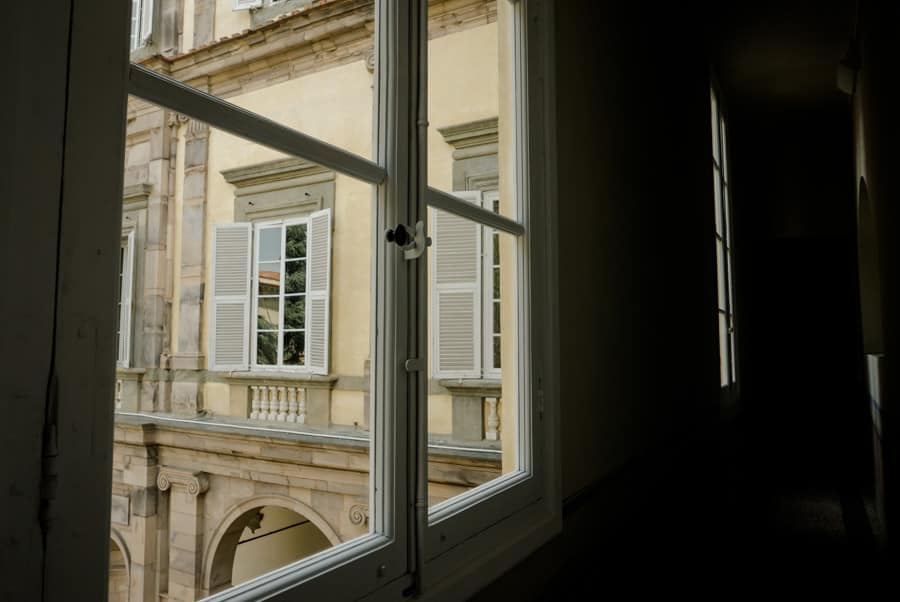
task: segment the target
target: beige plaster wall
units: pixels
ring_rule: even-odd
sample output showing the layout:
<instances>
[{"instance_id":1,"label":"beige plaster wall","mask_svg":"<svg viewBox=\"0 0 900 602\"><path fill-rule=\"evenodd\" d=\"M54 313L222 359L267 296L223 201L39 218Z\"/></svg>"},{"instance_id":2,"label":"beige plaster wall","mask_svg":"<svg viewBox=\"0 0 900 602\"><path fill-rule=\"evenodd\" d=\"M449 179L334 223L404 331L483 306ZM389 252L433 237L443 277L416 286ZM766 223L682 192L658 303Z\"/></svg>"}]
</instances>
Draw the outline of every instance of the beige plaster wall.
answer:
<instances>
[{"instance_id":1,"label":"beige plaster wall","mask_svg":"<svg viewBox=\"0 0 900 602\"><path fill-rule=\"evenodd\" d=\"M216 6L214 26L214 39L220 39L240 32L245 29L249 29L251 25L250 12L248 9L233 11L233 0L216 0Z\"/></svg>"}]
</instances>

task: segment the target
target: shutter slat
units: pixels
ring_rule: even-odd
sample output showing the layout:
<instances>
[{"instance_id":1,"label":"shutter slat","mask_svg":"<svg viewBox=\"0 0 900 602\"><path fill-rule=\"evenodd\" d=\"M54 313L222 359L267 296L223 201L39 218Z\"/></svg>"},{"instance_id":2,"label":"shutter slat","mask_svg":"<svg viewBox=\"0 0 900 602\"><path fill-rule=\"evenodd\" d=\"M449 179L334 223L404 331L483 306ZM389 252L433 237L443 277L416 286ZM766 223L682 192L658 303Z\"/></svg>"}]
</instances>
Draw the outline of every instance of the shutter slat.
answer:
<instances>
[{"instance_id":1,"label":"shutter slat","mask_svg":"<svg viewBox=\"0 0 900 602\"><path fill-rule=\"evenodd\" d=\"M251 288L251 228L249 223L215 224L213 239L213 275L209 365L212 370L247 370L249 365L250 300Z\"/></svg>"},{"instance_id":2,"label":"shutter slat","mask_svg":"<svg viewBox=\"0 0 900 602\"><path fill-rule=\"evenodd\" d=\"M481 376L481 226L475 222L440 210L434 210L432 224L432 236L434 243L432 250L432 330L435 377L476 378ZM481 205L481 194L478 190L453 193L468 201Z\"/></svg>"},{"instance_id":3,"label":"shutter slat","mask_svg":"<svg viewBox=\"0 0 900 602\"><path fill-rule=\"evenodd\" d=\"M329 335L330 301L331 241L332 237L330 208L310 214L308 267L309 271L308 311L307 362L311 371L318 374L327 374L329 367Z\"/></svg>"}]
</instances>

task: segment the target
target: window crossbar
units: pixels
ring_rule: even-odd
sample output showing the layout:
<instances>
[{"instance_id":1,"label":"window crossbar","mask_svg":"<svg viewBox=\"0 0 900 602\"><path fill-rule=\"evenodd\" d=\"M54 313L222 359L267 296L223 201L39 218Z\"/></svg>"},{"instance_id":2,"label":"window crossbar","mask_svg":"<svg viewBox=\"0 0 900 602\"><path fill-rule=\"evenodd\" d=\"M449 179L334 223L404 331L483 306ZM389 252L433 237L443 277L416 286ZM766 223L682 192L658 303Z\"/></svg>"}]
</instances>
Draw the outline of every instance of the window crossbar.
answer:
<instances>
[{"instance_id":1,"label":"window crossbar","mask_svg":"<svg viewBox=\"0 0 900 602\"><path fill-rule=\"evenodd\" d=\"M436 209L442 210L516 236L522 236L526 232L523 224L468 201L457 197L449 193L428 187L425 193L427 205Z\"/></svg>"}]
</instances>

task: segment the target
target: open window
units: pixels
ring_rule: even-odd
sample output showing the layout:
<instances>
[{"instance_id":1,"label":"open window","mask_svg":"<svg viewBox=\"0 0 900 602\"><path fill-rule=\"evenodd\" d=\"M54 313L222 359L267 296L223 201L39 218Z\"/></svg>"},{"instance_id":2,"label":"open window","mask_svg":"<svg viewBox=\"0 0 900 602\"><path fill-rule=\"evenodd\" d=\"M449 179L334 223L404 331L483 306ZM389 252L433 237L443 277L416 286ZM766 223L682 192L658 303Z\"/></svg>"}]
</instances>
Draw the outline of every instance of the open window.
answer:
<instances>
[{"instance_id":1,"label":"open window","mask_svg":"<svg viewBox=\"0 0 900 602\"><path fill-rule=\"evenodd\" d=\"M338 1L305 5L246 31L177 54L148 56L128 66L127 183L144 191L142 278L130 294L145 301L136 402L121 404L115 415L110 512L78 517L105 537L110 519L118 552L102 541L104 563L115 557L116 592L127 574L132 595L192 599L398 598L405 593L470 595L556 533L560 525L556 456L557 379L551 69L551 3L538 0L468 0L453 4L405 0ZM488 120L499 140L436 147L438 128ZM288 541L289 528L310 536L270 559L250 558L242 550L265 550L265 541ZM487 69L494 71L480 100L452 93ZM472 438L442 438L432 427L455 413ZM64 447L59 456L92 472L91 449ZM384 236L402 223L421 233L415 242L399 247ZM450 158L455 149L472 177L464 186L455 186ZM481 171L483 151L493 145L493 176ZM220 0L215 4L216 16L235 14L233 0ZM76 4L75 22L91 22L90 10ZM451 392L460 382L492 389ZM109 484L109 464L90 475ZM109 203L87 204L84 211L109 211ZM92 402L85 412L113 412ZM90 380L110 377L98 368ZM72 45L90 44L78 34ZM454 115L440 113L455 102Z\"/></svg>"}]
</instances>

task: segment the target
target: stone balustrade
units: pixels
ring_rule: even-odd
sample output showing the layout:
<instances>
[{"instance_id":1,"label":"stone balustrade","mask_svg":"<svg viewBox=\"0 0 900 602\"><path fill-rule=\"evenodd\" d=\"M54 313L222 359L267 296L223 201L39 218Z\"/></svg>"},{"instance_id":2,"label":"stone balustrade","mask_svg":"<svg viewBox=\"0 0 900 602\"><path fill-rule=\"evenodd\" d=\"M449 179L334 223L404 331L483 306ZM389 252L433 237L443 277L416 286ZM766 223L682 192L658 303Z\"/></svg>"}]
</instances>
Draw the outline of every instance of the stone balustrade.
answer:
<instances>
[{"instance_id":1,"label":"stone balustrade","mask_svg":"<svg viewBox=\"0 0 900 602\"><path fill-rule=\"evenodd\" d=\"M259 421L271 421L303 424L307 423L307 396L305 387L291 385L250 385L251 410L248 416L250 420Z\"/></svg>"},{"instance_id":2,"label":"stone balustrade","mask_svg":"<svg viewBox=\"0 0 900 602\"><path fill-rule=\"evenodd\" d=\"M279 423L283 426L304 425L327 427L331 425L331 393L337 378L308 375L289 375L281 373L266 374L260 373L233 373L226 377L230 390L230 416L256 422Z\"/></svg>"}]
</instances>

